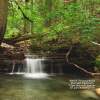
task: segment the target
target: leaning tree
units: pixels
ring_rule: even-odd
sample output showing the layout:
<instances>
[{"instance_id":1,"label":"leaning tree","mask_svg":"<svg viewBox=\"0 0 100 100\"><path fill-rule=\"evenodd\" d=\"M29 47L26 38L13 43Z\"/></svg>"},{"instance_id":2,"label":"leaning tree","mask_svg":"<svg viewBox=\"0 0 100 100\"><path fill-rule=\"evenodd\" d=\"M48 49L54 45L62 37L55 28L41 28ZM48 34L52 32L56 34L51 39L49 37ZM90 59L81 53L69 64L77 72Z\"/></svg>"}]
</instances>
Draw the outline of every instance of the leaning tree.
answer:
<instances>
[{"instance_id":1,"label":"leaning tree","mask_svg":"<svg viewBox=\"0 0 100 100\"><path fill-rule=\"evenodd\" d=\"M8 0L0 0L0 44L1 44L4 37L4 34L6 29L7 19L8 5Z\"/></svg>"}]
</instances>

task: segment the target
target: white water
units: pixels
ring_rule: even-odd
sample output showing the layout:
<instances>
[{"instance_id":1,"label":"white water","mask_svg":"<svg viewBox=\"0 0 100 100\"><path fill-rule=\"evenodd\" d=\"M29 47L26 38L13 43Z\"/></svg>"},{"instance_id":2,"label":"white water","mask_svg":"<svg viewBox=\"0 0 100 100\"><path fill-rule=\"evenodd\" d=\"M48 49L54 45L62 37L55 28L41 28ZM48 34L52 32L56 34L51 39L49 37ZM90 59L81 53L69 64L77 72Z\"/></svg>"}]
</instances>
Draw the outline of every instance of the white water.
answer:
<instances>
[{"instance_id":1,"label":"white water","mask_svg":"<svg viewBox=\"0 0 100 100\"><path fill-rule=\"evenodd\" d=\"M60 66L63 66L58 64L57 66L56 66L58 70L56 71L58 72L55 72L53 62L51 62L50 67L50 72L48 75L45 71L44 73L44 69L45 65L43 64L44 60L48 60L46 59L42 59L44 58L39 59L37 56L31 55L26 55L26 59L21 62L22 63L24 67L20 66L16 67L15 65L17 64L14 60L13 62L12 69L11 73L8 73L11 75L16 74L20 75L20 74L27 78L29 78L33 79L31 78L36 79L34 78L38 79L43 78L48 78L48 76L52 75L51 76L59 74L57 75L63 75L63 68ZM16 69L17 67L17 71Z\"/></svg>"},{"instance_id":2,"label":"white water","mask_svg":"<svg viewBox=\"0 0 100 100\"><path fill-rule=\"evenodd\" d=\"M13 61L12 64L12 72L8 74L10 74L10 75L14 74L15 65L15 61Z\"/></svg>"},{"instance_id":3,"label":"white water","mask_svg":"<svg viewBox=\"0 0 100 100\"><path fill-rule=\"evenodd\" d=\"M44 64L43 66L42 61L45 59L36 59L30 58L26 58L26 70L24 76L24 77L29 78L34 78L32 79L37 78L35 79L40 78L38 79L43 78L47 78L48 74L44 73L43 68L44 68Z\"/></svg>"},{"instance_id":4,"label":"white water","mask_svg":"<svg viewBox=\"0 0 100 100\"><path fill-rule=\"evenodd\" d=\"M16 72L14 71L16 66L16 61L13 61L12 64L12 69L11 73L7 73L11 75L16 74L21 75L19 74L23 74L25 73L20 71L20 65L18 68L18 72Z\"/></svg>"}]
</instances>

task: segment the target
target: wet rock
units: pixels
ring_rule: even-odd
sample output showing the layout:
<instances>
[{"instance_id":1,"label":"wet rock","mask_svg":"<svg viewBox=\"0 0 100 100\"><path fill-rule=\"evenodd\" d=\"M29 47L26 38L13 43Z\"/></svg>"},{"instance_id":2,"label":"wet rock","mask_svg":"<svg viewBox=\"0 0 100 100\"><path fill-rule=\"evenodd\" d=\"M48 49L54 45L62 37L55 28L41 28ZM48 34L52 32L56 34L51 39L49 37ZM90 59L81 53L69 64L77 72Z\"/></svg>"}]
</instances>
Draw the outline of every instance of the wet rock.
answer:
<instances>
[{"instance_id":1,"label":"wet rock","mask_svg":"<svg viewBox=\"0 0 100 100\"><path fill-rule=\"evenodd\" d=\"M95 100L99 100L99 98L95 91L91 90L82 90L80 93L81 96L86 99Z\"/></svg>"},{"instance_id":2,"label":"wet rock","mask_svg":"<svg viewBox=\"0 0 100 100\"><path fill-rule=\"evenodd\" d=\"M96 88L95 91L98 96L100 96L100 88Z\"/></svg>"}]
</instances>

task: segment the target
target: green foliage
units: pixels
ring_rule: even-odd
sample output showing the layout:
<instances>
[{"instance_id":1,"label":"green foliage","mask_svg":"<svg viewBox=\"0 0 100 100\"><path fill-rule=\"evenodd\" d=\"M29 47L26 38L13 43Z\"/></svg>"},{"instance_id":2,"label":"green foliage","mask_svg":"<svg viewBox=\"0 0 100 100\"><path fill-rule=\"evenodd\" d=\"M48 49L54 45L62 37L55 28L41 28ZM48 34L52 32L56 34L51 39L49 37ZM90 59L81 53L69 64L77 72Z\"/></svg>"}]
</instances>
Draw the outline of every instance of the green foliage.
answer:
<instances>
[{"instance_id":1,"label":"green foliage","mask_svg":"<svg viewBox=\"0 0 100 100\"><path fill-rule=\"evenodd\" d=\"M96 64L96 68L97 66L100 70L100 55L98 56L97 57L95 62Z\"/></svg>"},{"instance_id":2,"label":"green foliage","mask_svg":"<svg viewBox=\"0 0 100 100\"><path fill-rule=\"evenodd\" d=\"M5 38L10 38L15 37L20 34L20 31L23 25L22 26L23 22L22 17L22 13L19 11L17 6L14 2L10 2L9 5L8 19L7 26L7 30L5 36Z\"/></svg>"},{"instance_id":3,"label":"green foliage","mask_svg":"<svg viewBox=\"0 0 100 100\"><path fill-rule=\"evenodd\" d=\"M100 10L100 7L98 6L100 2L99 0L77 0L77 2L71 2L67 4L63 4L65 3L61 1L63 0L41 0L42 1L38 0L33 2L31 0L28 2L21 1L17 0L18 1L18 5L13 1L9 2L10 3L9 8L8 24L6 33L5 38L7 38L16 37L17 35L28 34L27 31L25 34L24 29L25 31L25 24L24 26L25 21L29 23L26 23L30 25L31 25L31 30L30 32L32 36L33 34L32 44L33 48L34 46L39 47L45 49L50 48L47 50L56 49L60 47L62 47L61 48L65 46L65 47L78 43L86 43L95 39L96 39L96 34L99 33L99 29L98 27L100 23L100 18L97 17L98 14ZM25 16L24 16L18 7L19 5L20 7L25 15ZM27 17L33 22L31 22L23 17ZM29 28L28 25L26 25L26 28ZM53 42L52 43L52 44L49 43Z\"/></svg>"}]
</instances>

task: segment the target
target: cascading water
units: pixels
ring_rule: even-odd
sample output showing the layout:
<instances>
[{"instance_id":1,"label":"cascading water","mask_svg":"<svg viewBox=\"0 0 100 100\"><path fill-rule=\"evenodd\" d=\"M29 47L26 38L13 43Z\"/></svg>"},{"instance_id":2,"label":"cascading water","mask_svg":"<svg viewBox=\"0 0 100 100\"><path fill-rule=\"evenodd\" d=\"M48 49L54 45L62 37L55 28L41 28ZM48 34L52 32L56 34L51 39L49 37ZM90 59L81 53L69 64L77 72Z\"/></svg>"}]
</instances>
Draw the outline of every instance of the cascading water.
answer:
<instances>
[{"instance_id":1,"label":"cascading water","mask_svg":"<svg viewBox=\"0 0 100 100\"><path fill-rule=\"evenodd\" d=\"M32 79L36 78L40 78L38 79L43 78L48 78L48 76L59 75L63 75L63 68L61 64L59 62L55 63L55 61L50 59L44 58L46 59L40 58L36 57L38 56L32 55L25 55L26 59L21 61L17 61L17 60L12 61L12 68L11 73L8 74L12 75L15 74L22 75L27 78L34 78Z\"/></svg>"},{"instance_id":2,"label":"cascading water","mask_svg":"<svg viewBox=\"0 0 100 100\"><path fill-rule=\"evenodd\" d=\"M29 57L27 57L26 60L26 68L24 76L28 78L47 78L48 74L44 73L43 68L44 68L44 64L43 66L42 61L45 59L36 59Z\"/></svg>"},{"instance_id":3,"label":"cascading water","mask_svg":"<svg viewBox=\"0 0 100 100\"><path fill-rule=\"evenodd\" d=\"M10 75L14 74L15 65L15 61L12 61L12 70L10 74L9 72Z\"/></svg>"}]
</instances>

